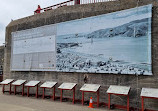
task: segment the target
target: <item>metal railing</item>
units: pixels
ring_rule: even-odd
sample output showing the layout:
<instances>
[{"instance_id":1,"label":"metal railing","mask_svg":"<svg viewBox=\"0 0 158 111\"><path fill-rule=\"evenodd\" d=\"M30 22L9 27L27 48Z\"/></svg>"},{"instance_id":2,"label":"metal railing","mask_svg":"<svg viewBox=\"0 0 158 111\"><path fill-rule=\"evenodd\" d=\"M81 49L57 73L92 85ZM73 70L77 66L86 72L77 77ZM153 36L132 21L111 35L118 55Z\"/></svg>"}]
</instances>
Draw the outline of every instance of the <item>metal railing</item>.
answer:
<instances>
[{"instance_id":1,"label":"metal railing","mask_svg":"<svg viewBox=\"0 0 158 111\"><path fill-rule=\"evenodd\" d=\"M41 13L46 11L56 9L62 7L75 5L84 4L88 4L95 3L104 2L113 1L117 1L115 0L70 0L57 4L44 8L43 7L40 11L42 12ZM36 14L36 11L33 12Z\"/></svg>"}]
</instances>

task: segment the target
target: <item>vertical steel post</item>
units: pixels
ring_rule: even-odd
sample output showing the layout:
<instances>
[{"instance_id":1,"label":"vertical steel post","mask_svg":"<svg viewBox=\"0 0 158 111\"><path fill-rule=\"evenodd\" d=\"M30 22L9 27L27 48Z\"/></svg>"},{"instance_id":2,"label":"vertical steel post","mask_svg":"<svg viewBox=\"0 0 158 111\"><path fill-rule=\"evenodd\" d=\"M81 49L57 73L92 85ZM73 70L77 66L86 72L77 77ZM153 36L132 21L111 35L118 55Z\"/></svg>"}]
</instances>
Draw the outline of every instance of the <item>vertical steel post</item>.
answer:
<instances>
[{"instance_id":1,"label":"vertical steel post","mask_svg":"<svg viewBox=\"0 0 158 111\"><path fill-rule=\"evenodd\" d=\"M144 99L145 98L141 97L142 101L142 111L144 111Z\"/></svg>"},{"instance_id":2,"label":"vertical steel post","mask_svg":"<svg viewBox=\"0 0 158 111\"><path fill-rule=\"evenodd\" d=\"M73 105L75 102L75 86L73 89Z\"/></svg>"},{"instance_id":3,"label":"vertical steel post","mask_svg":"<svg viewBox=\"0 0 158 111\"><path fill-rule=\"evenodd\" d=\"M38 83L37 85L36 96L37 99L38 97Z\"/></svg>"},{"instance_id":4,"label":"vertical steel post","mask_svg":"<svg viewBox=\"0 0 158 111\"><path fill-rule=\"evenodd\" d=\"M127 111L129 111L129 95L127 95Z\"/></svg>"},{"instance_id":5,"label":"vertical steel post","mask_svg":"<svg viewBox=\"0 0 158 111\"><path fill-rule=\"evenodd\" d=\"M29 97L29 87L27 87L27 97Z\"/></svg>"},{"instance_id":6,"label":"vertical steel post","mask_svg":"<svg viewBox=\"0 0 158 111\"><path fill-rule=\"evenodd\" d=\"M5 90L5 85L3 85L2 91L4 94Z\"/></svg>"},{"instance_id":7,"label":"vertical steel post","mask_svg":"<svg viewBox=\"0 0 158 111\"><path fill-rule=\"evenodd\" d=\"M45 96L45 88L43 88L43 95L42 97L44 100Z\"/></svg>"},{"instance_id":8,"label":"vertical steel post","mask_svg":"<svg viewBox=\"0 0 158 111\"><path fill-rule=\"evenodd\" d=\"M110 110L110 94L108 92L108 107Z\"/></svg>"},{"instance_id":9,"label":"vertical steel post","mask_svg":"<svg viewBox=\"0 0 158 111\"><path fill-rule=\"evenodd\" d=\"M12 86L10 82L10 92L9 90L10 96L12 91L11 88Z\"/></svg>"},{"instance_id":10,"label":"vertical steel post","mask_svg":"<svg viewBox=\"0 0 158 111\"><path fill-rule=\"evenodd\" d=\"M60 102L62 102L63 91L64 90L60 89L61 91Z\"/></svg>"},{"instance_id":11,"label":"vertical steel post","mask_svg":"<svg viewBox=\"0 0 158 111\"><path fill-rule=\"evenodd\" d=\"M53 95L53 100L55 100L55 85L54 87L53 90L54 88Z\"/></svg>"},{"instance_id":12,"label":"vertical steel post","mask_svg":"<svg viewBox=\"0 0 158 111\"><path fill-rule=\"evenodd\" d=\"M82 105L84 105L84 91L82 91Z\"/></svg>"},{"instance_id":13,"label":"vertical steel post","mask_svg":"<svg viewBox=\"0 0 158 111\"><path fill-rule=\"evenodd\" d=\"M97 107L99 107L99 95L100 97L99 93L99 89L97 92Z\"/></svg>"},{"instance_id":14,"label":"vertical steel post","mask_svg":"<svg viewBox=\"0 0 158 111\"><path fill-rule=\"evenodd\" d=\"M16 95L16 84L14 87L14 95Z\"/></svg>"},{"instance_id":15,"label":"vertical steel post","mask_svg":"<svg viewBox=\"0 0 158 111\"><path fill-rule=\"evenodd\" d=\"M22 89L22 96L24 96L24 84L23 82Z\"/></svg>"}]
</instances>

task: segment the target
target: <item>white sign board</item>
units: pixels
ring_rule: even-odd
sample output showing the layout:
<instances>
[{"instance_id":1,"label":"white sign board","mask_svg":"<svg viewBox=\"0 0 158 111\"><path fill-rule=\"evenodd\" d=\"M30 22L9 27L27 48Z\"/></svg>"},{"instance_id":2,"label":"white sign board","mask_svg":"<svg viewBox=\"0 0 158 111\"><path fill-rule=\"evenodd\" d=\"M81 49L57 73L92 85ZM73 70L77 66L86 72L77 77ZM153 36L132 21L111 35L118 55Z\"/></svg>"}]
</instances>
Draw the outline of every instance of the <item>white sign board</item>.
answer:
<instances>
[{"instance_id":1,"label":"white sign board","mask_svg":"<svg viewBox=\"0 0 158 111\"><path fill-rule=\"evenodd\" d=\"M31 29L24 30L15 32L12 33L12 44L11 69L13 71L54 71L56 68L56 25L48 25L44 26Z\"/></svg>"},{"instance_id":2,"label":"white sign board","mask_svg":"<svg viewBox=\"0 0 158 111\"><path fill-rule=\"evenodd\" d=\"M29 81L29 82L24 85L26 86L35 86L41 82L39 81Z\"/></svg>"},{"instance_id":3,"label":"white sign board","mask_svg":"<svg viewBox=\"0 0 158 111\"><path fill-rule=\"evenodd\" d=\"M1 82L0 83L1 85L5 84L9 84L15 80L13 79L7 79Z\"/></svg>"},{"instance_id":4,"label":"white sign board","mask_svg":"<svg viewBox=\"0 0 158 111\"><path fill-rule=\"evenodd\" d=\"M158 98L158 89L152 88L142 88L141 95L141 96L148 97L153 97Z\"/></svg>"},{"instance_id":5,"label":"white sign board","mask_svg":"<svg viewBox=\"0 0 158 111\"><path fill-rule=\"evenodd\" d=\"M111 86L108 88L107 93L119 94L128 95L129 91L130 91L130 87L124 86L123 86L109 85Z\"/></svg>"},{"instance_id":6,"label":"white sign board","mask_svg":"<svg viewBox=\"0 0 158 111\"><path fill-rule=\"evenodd\" d=\"M80 90L83 91L90 91L94 92L99 91L97 90L101 87L100 86L99 84L84 84L81 88Z\"/></svg>"},{"instance_id":7,"label":"white sign board","mask_svg":"<svg viewBox=\"0 0 158 111\"><path fill-rule=\"evenodd\" d=\"M11 84L13 85L21 85L27 81L25 80L16 80L16 81Z\"/></svg>"},{"instance_id":8,"label":"white sign board","mask_svg":"<svg viewBox=\"0 0 158 111\"><path fill-rule=\"evenodd\" d=\"M47 81L43 83L40 87L43 88L41 87L48 88L52 88L53 87L58 83L56 82Z\"/></svg>"},{"instance_id":9,"label":"white sign board","mask_svg":"<svg viewBox=\"0 0 158 111\"><path fill-rule=\"evenodd\" d=\"M70 90L74 88L77 84L75 83L63 83L57 88L62 89L70 89Z\"/></svg>"}]
</instances>

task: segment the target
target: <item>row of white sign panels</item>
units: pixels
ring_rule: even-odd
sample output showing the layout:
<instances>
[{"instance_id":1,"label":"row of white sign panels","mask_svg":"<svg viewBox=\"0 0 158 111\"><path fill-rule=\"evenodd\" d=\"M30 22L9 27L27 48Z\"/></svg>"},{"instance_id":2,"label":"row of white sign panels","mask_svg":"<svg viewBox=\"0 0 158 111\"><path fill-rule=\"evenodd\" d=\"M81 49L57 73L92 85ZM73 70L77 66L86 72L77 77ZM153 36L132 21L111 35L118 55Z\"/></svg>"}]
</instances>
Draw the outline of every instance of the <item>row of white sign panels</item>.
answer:
<instances>
[{"instance_id":1,"label":"row of white sign panels","mask_svg":"<svg viewBox=\"0 0 158 111\"><path fill-rule=\"evenodd\" d=\"M124 95L128 95L130 90L130 87L125 86L121 86L111 85L110 86L107 91L107 93L120 94ZM141 96L146 97L153 97L158 98L158 89L152 88L142 88L141 95ZM97 92L101 86L98 84L85 84L79 89L82 91L88 91ZM21 85L25 83L27 81L25 80L18 80L14 81L14 79L7 79L1 82L0 83L2 85L6 85L12 83L12 85ZM57 88L62 89L72 89L78 84L76 83L63 83ZM58 83L56 82L51 81L47 81L43 83L40 87L51 88L52 88ZM25 86L32 87L33 87L40 83L40 81L29 81L29 82L25 84Z\"/></svg>"}]
</instances>

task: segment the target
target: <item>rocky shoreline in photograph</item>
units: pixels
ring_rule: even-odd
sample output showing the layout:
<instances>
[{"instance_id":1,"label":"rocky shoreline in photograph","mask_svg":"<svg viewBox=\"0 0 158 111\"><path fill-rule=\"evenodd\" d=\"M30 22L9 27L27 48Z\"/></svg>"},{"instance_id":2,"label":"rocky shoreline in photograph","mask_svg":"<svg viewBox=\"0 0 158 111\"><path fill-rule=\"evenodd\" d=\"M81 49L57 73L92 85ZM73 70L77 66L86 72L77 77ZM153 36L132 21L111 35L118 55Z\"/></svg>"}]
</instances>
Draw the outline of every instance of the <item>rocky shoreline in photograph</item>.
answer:
<instances>
[{"instance_id":1,"label":"rocky shoreline in photograph","mask_svg":"<svg viewBox=\"0 0 158 111\"><path fill-rule=\"evenodd\" d=\"M139 75L148 74L152 73L147 70L142 68L136 67L136 65L131 65L126 62L121 61L117 60L115 61L111 59L113 58L109 58L109 60L105 61L96 61L91 59L91 57L82 57L76 54L70 53L58 53L57 55L57 59L58 63L56 67L57 69L57 71L74 72L83 72L100 73L105 73L122 74L134 74ZM146 65L148 64L143 64Z\"/></svg>"}]
</instances>

